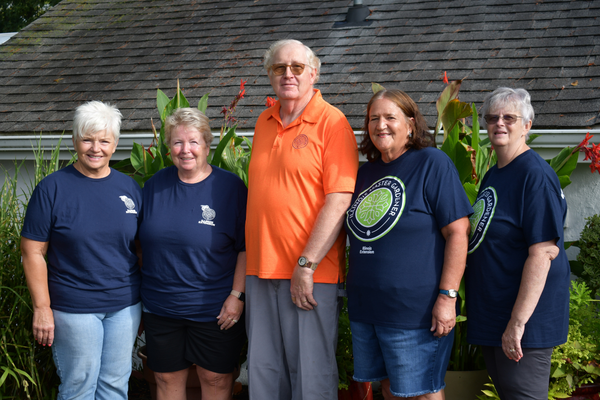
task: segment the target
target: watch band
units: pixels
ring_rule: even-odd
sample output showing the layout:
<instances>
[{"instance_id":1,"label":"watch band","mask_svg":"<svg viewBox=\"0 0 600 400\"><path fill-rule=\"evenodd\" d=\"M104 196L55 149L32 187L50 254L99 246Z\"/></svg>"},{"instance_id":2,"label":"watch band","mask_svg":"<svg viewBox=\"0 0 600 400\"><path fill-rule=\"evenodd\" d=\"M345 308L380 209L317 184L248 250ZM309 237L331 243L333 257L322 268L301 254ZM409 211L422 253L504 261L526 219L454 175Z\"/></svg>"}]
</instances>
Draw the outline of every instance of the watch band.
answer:
<instances>
[{"instance_id":1,"label":"watch band","mask_svg":"<svg viewBox=\"0 0 600 400\"><path fill-rule=\"evenodd\" d=\"M306 257L302 256L298 259L298 265L303 268L308 268L314 271L317 269L318 263L310 262Z\"/></svg>"},{"instance_id":2,"label":"watch band","mask_svg":"<svg viewBox=\"0 0 600 400\"><path fill-rule=\"evenodd\" d=\"M240 292L235 290L231 290L230 295L232 295L240 300L240 301L245 302L245 294L244 292Z\"/></svg>"},{"instance_id":3,"label":"watch band","mask_svg":"<svg viewBox=\"0 0 600 400\"><path fill-rule=\"evenodd\" d=\"M440 294L443 294L451 298L457 298L458 296L458 291L451 289L447 290L441 289L439 291Z\"/></svg>"}]
</instances>

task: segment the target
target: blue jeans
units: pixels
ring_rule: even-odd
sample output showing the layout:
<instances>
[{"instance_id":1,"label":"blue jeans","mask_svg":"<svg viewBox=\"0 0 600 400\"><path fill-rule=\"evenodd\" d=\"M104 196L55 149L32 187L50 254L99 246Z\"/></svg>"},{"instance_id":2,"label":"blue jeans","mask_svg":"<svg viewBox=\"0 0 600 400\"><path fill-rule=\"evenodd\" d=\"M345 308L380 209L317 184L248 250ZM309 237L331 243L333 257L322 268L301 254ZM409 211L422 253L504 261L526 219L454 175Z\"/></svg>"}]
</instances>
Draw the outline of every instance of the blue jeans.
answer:
<instances>
[{"instance_id":1,"label":"blue jeans","mask_svg":"<svg viewBox=\"0 0 600 400\"><path fill-rule=\"evenodd\" d=\"M132 351L141 316L141 303L114 312L79 314L54 310L55 336L52 348L54 361L61 381L57 400L75 399L80 400L100 400L127 399L128 381L131 373Z\"/></svg>"},{"instance_id":2,"label":"blue jeans","mask_svg":"<svg viewBox=\"0 0 600 400\"><path fill-rule=\"evenodd\" d=\"M436 338L428 328L422 329L405 329L368 324L351 321L352 338L354 362L354 380L361 382L378 381L389 378L390 382L390 389L393 395L399 397L412 397L437 392L445 387L444 378L448 364L454 336L454 329L448 337Z\"/></svg>"}]
</instances>

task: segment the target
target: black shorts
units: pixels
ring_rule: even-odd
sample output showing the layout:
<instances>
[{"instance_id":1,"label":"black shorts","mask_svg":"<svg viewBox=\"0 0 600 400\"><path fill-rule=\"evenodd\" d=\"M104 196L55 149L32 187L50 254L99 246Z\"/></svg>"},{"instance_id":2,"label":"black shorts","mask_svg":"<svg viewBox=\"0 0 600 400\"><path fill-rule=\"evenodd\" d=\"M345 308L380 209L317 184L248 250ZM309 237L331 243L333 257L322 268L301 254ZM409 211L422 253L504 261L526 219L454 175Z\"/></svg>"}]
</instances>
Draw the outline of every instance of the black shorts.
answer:
<instances>
[{"instance_id":1,"label":"black shorts","mask_svg":"<svg viewBox=\"0 0 600 400\"><path fill-rule=\"evenodd\" d=\"M212 322L198 322L187 320L170 318L144 312L143 318L146 334L148 365L153 371L165 373L183 370L195 364L209 371L224 374L231 373L238 366L241 350L246 341L245 320L244 312L241 316L239 322L227 330L221 330L216 321Z\"/></svg>"}]
</instances>

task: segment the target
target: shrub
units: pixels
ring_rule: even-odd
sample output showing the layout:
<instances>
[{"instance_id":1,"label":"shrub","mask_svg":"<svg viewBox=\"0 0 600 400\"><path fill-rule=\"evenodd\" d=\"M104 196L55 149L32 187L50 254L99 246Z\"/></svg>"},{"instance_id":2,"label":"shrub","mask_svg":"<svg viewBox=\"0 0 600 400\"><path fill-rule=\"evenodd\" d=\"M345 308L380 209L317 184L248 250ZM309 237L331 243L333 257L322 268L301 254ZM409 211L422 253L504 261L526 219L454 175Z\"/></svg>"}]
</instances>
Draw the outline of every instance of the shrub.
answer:
<instances>
[{"instance_id":1,"label":"shrub","mask_svg":"<svg viewBox=\"0 0 600 400\"><path fill-rule=\"evenodd\" d=\"M586 218L587 223L581 233L579 241L574 244L581 249L577 259L581 264L583 268L583 272L581 278L592 291L592 298L599 294L600 286L600 213Z\"/></svg>"},{"instance_id":2,"label":"shrub","mask_svg":"<svg viewBox=\"0 0 600 400\"><path fill-rule=\"evenodd\" d=\"M34 175L28 193L17 193L17 177L22 164L16 165L12 178L7 170L0 197L0 337L0 399L55 399L59 382L55 369L50 348L37 345L32 336L31 327L33 314L31 301L21 261L20 236L26 206L33 188L41 179L59 168L58 155L60 147L60 142L52 152L49 160L45 160L40 141L34 152L36 161Z\"/></svg>"}]
</instances>

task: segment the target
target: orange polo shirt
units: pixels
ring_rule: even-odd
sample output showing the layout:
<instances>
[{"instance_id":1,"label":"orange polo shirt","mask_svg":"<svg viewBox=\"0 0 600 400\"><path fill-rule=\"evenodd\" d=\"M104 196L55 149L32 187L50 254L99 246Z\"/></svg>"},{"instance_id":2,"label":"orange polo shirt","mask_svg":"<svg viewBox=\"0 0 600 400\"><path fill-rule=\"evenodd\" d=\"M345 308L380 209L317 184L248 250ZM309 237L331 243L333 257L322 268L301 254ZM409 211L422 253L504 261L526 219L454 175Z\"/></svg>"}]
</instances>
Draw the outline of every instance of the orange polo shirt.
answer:
<instances>
[{"instance_id":1,"label":"orange polo shirt","mask_svg":"<svg viewBox=\"0 0 600 400\"><path fill-rule=\"evenodd\" d=\"M264 279L290 279L294 268L306 245L318 215L325 203L325 196L330 193L353 192L358 168L358 152L354 133L343 113L323 100L319 90L314 89L314 95L300 117L284 129L279 115L280 103L264 111L260 116L256 125L249 171L248 196L246 227L247 275L254 275ZM345 233L343 228L335 243L319 265L313 277L315 283L335 283L344 279Z\"/></svg>"}]
</instances>

